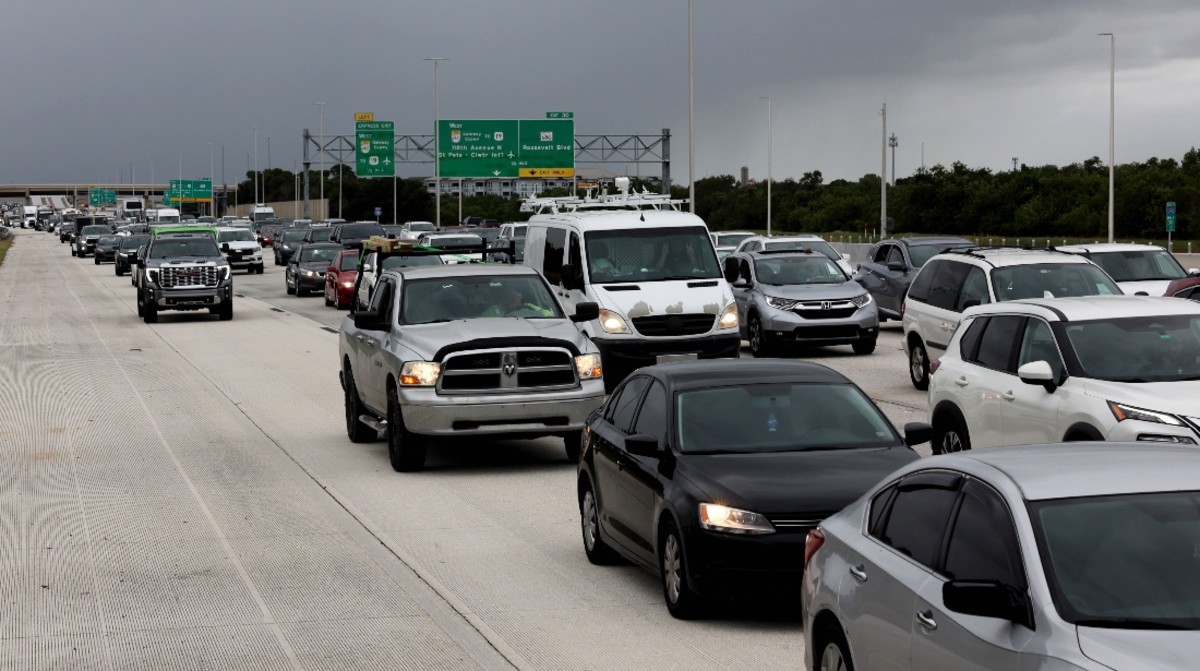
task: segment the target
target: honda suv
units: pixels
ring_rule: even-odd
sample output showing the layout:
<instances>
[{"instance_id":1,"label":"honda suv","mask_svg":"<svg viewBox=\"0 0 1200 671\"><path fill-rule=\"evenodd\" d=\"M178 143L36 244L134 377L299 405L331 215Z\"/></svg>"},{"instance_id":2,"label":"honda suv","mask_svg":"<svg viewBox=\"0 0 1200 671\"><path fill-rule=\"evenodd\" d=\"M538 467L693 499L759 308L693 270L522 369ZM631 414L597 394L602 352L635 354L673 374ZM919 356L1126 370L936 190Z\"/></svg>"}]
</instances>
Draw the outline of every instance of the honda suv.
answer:
<instances>
[{"instance_id":1,"label":"honda suv","mask_svg":"<svg viewBox=\"0 0 1200 671\"><path fill-rule=\"evenodd\" d=\"M1101 297L1022 300L972 308L964 313L961 327L934 368L929 389L934 453L940 453L1007 444L1038 444L1062 441L1093 440L1194 445L1200 442L1200 412L1194 399L1200 398L1200 303L1163 297L1115 296Z\"/></svg>"},{"instance_id":2,"label":"honda suv","mask_svg":"<svg viewBox=\"0 0 1200 671\"><path fill-rule=\"evenodd\" d=\"M1122 294L1121 289L1103 270L1082 256L1051 250L1033 250L1014 248L988 248L951 251L936 255L926 263L911 284L903 305L902 321L911 382L919 390L927 389L929 382L929 362L942 354L957 328L962 311L976 305L1019 299Z\"/></svg>"}]
</instances>

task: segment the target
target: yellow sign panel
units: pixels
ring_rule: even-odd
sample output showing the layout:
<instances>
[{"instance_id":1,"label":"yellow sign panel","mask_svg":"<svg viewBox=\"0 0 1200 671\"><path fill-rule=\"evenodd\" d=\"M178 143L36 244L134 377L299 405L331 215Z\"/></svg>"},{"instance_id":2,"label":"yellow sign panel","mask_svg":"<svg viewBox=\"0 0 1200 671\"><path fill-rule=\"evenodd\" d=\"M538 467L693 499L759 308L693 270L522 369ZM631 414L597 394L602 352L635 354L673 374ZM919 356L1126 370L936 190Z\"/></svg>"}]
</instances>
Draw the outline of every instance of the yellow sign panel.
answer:
<instances>
[{"instance_id":1,"label":"yellow sign panel","mask_svg":"<svg viewBox=\"0 0 1200 671\"><path fill-rule=\"evenodd\" d=\"M575 173L575 168L519 168L519 177L555 178L564 177L574 177Z\"/></svg>"},{"instance_id":2,"label":"yellow sign panel","mask_svg":"<svg viewBox=\"0 0 1200 671\"><path fill-rule=\"evenodd\" d=\"M355 113L355 121L374 121L374 114L369 112L364 113Z\"/></svg>"}]
</instances>

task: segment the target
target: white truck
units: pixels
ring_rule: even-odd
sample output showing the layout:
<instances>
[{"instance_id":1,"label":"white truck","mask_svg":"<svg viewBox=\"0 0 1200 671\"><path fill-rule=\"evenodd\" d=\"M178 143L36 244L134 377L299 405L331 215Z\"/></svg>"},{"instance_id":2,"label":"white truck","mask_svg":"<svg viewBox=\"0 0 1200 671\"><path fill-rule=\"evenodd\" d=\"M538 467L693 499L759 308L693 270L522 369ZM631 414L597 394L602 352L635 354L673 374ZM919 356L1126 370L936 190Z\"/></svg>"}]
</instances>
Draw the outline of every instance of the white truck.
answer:
<instances>
[{"instance_id":1,"label":"white truck","mask_svg":"<svg viewBox=\"0 0 1200 671\"><path fill-rule=\"evenodd\" d=\"M254 222L277 218L275 212L271 206L263 204L256 204L251 207L250 220Z\"/></svg>"}]
</instances>

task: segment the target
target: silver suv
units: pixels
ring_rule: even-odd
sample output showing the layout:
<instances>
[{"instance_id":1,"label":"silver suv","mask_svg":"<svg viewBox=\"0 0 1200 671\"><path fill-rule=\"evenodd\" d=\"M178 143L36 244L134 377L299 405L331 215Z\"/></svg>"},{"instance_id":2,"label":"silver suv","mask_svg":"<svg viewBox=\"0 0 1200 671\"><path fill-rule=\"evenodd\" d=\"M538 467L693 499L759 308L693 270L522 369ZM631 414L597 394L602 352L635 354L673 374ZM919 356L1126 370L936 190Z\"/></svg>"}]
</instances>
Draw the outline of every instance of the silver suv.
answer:
<instances>
[{"instance_id":1,"label":"silver suv","mask_svg":"<svg viewBox=\"0 0 1200 671\"><path fill-rule=\"evenodd\" d=\"M911 284L903 305L902 321L911 382L919 390L928 389L931 358L941 357L957 328L962 311L976 305L1020 299L1122 294L1121 288L1103 270L1082 256L1051 250L1031 250L1015 248L979 248L945 252L935 256L926 263Z\"/></svg>"}]
</instances>

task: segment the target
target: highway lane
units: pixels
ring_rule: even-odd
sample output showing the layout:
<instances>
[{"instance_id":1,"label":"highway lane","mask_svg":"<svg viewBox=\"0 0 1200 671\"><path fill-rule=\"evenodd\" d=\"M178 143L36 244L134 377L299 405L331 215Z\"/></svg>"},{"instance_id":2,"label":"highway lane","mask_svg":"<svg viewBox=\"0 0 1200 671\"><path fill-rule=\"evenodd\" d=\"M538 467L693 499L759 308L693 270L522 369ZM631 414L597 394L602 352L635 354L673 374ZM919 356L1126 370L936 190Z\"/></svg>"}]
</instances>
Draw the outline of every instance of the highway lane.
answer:
<instances>
[{"instance_id":1,"label":"highway lane","mask_svg":"<svg viewBox=\"0 0 1200 671\"><path fill-rule=\"evenodd\" d=\"M324 307L322 298L286 296L280 267L268 265L265 275L235 276L236 313L232 323L197 314L161 313L161 323L148 327L134 315L133 288L106 266L73 259L50 235L25 234L0 271L0 325L6 377L0 396L0 435L5 435L9 480L23 483L13 508L0 507L4 547L24 547L15 580L22 585L14 616L31 624L19 630L0 628L0 667L49 649L70 667L125 668L129 660L168 659L172 651L222 667L255 668L357 668L415 654L421 668L773 668L798 666L803 652L798 600L787 598L698 622L679 622L667 614L656 577L631 566L597 567L587 563L580 543L573 467L564 461L559 441L459 441L431 450L428 470L406 475L391 471L383 442L355 446L345 436L337 377L336 328L345 313ZM895 423L924 419L923 397L908 382L897 329L888 327L875 354L855 357L848 347L809 352L809 357L846 372L878 400ZM59 562L107 576L72 586L92 599L81 613L77 601L48 599L35 588L39 551L11 529L41 529L36 534L62 536L53 519L57 510L69 510L77 529L96 516L123 544L92 538L67 549ZM66 445L87 456L97 475L86 471L43 463ZM156 588L125 594L116 575L133 570ZM204 617L185 618L164 604L191 598ZM180 588L192 574L219 576L198 593ZM193 547L205 560L177 568L175 557ZM117 416L119 428L97 429L95 419ZM62 623L68 633L37 629L37 622ZM86 665L68 651L78 645L88 653ZM104 652L105 631L122 640ZM139 612L136 629L120 617Z\"/></svg>"}]
</instances>

